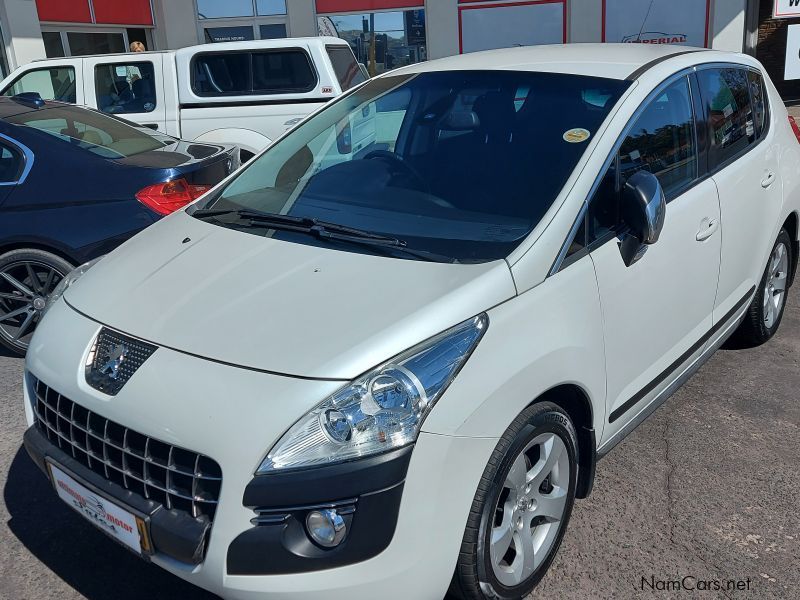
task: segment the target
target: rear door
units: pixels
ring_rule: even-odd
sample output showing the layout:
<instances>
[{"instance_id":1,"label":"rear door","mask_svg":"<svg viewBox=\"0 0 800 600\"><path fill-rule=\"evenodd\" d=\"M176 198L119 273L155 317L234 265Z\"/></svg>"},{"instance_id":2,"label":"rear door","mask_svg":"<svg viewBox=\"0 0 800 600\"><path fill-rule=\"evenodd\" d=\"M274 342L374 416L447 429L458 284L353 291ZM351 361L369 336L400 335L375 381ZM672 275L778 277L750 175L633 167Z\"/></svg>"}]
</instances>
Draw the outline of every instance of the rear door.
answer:
<instances>
[{"instance_id":1,"label":"rear door","mask_svg":"<svg viewBox=\"0 0 800 600\"><path fill-rule=\"evenodd\" d=\"M34 63L27 68L12 73L3 83L0 93L5 97L27 92L36 92L45 100L54 100L74 104L84 104L85 100L81 78L82 59L62 59L46 66Z\"/></svg>"},{"instance_id":2,"label":"rear door","mask_svg":"<svg viewBox=\"0 0 800 600\"><path fill-rule=\"evenodd\" d=\"M166 132L166 105L162 70L163 66L163 54L134 53L123 57L90 57L85 59L84 68L85 93L87 104L103 112L124 118L161 132Z\"/></svg>"},{"instance_id":3,"label":"rear door","mask_svg":"<svg viewBox=\"0 0 800 600\"><path fill-rule=\"evenodd\" d=\"M776 131L770 127L769 103L760 73L742 66L733 65L703 66L698 71L700 90L707 116L711 147L708 164L719 192L723 227L719 284L714 313L715 322L721 321L731 311L749 298L760 280L773 240L774 224L778 221L782 202L782 187L778 165L779 150L776 140Z\"/></svg>"}]
</instances>

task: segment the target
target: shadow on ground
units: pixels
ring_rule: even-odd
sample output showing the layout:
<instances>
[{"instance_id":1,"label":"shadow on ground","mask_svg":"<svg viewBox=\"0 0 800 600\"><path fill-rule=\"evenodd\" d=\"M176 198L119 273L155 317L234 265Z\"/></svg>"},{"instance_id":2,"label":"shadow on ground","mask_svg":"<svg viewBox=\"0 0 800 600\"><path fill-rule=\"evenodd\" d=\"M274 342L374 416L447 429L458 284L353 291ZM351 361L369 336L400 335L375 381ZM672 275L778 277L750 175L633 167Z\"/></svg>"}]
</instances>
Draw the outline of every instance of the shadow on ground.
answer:
<instances>
[{"instance_id":1,"label":"shadow on ground","mask_svg":"<svg viewBox=\"0 0 800 600\"><path fill-rule=\"evenodd\" d=\"M4 491L4 500L10 516L8 528L32 554L58 576L82 595L91 600L138 600L152 598L190 598L198 600L213 600L217 598L142 560L95 529L58 498L45 476L20 447L12 461ZM12 555L5 558L15 560Z\"/></svg>"}]
</instances>

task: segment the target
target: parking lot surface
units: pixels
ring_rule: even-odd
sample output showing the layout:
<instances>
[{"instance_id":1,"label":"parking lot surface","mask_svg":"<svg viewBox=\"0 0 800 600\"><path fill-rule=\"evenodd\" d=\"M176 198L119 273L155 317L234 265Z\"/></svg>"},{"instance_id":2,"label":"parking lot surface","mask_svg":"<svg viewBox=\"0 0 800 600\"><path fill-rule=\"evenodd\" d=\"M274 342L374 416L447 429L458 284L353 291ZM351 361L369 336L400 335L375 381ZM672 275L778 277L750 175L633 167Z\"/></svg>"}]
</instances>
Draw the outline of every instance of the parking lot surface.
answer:
<instances>
[{"instance_id":1,"label":"parking lot surface","mask_svg":"<svg viewBox=\"0 0 800 600\"><path fill-rule=\"evenodd\" d=\"M757 349L723 348L671 399L599 464L594 491L590 499L578 502L559 555L534 596L541 598L589 599L663 597L676 598L800 598L800 374L800 287L792 290L781 330L771 342ZM22 359L0 354L0 598L36 600L45 598L107 600L180 598L209 599L213 597L136 558L92 528L57 499L49 484L20 447L24 423L21 402ZM726 590L731 579L735 589Z\"/></svg>"}]
</instances>

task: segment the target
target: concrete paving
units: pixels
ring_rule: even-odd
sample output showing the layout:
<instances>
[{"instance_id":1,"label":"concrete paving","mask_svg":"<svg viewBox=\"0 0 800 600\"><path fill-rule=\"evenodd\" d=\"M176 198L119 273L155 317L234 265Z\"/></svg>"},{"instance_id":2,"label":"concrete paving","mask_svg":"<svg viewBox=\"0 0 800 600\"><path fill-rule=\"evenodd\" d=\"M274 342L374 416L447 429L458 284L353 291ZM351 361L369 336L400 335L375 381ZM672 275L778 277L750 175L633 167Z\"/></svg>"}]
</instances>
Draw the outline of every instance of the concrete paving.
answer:
<instances>
[{"instance_id":1,"label":"concrete paving","mask_svg":"<svg viewBox=\"0 0 800 600\"><path fill-rule=\"evenodd\" d=\"M780 332L769 344L755 349L723 348L671 399L600 463L593 496L577 503L564 543L554 564L535 594L537 598L579 599L670 598L800 598L800 399L800 301L800 287L794 288ZM213 597L138 559L90 527L57 498L46 480L20 447L24 424L21 405L22 360L0 353L0 599L116 600L165 598L209 600ZM747 589L727 589L729 580ZM678 582L692 589L677 593Z\"/></svg>"}]
</instances>

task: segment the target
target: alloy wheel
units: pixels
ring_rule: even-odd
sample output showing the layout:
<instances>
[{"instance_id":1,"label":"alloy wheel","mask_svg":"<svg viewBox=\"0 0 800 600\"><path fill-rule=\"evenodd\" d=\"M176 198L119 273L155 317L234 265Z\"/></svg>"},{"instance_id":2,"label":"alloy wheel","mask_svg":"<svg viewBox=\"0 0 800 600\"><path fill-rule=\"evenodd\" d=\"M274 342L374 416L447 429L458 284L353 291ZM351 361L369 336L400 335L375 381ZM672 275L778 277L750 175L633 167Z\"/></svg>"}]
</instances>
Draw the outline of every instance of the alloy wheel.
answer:
<instances>
[{"instance_id":1,"label":"alloy wheel","mask_svg":"<svg viewBox=\"0 0 800 600\"><path fill-rule=\"evenodd\" d=\"M569 455L562 439L554 433L543 433L531 440L514 460L505 481L496 507L489 545L490 560L494 574L500 583L508 587L517 586L531 576L548 556L557 538L560 524L566 509L570 479Z\"/></svg>"},{"instance_id":2,"label":"alloy wheel","mask_svg":"<svg viewBox=\"0 0 800 600\"><path fill-rule=\"evenodd\" d=\"M763 296L763 307L764 323L767 328L771 329L779 317L785 301L789 263L787 247L782 243L778 243L775 247L770 258Z\"/></svg>"},{"instance_id":3,"label":"alloy wheel","mask_svg":"<svg viewBox=\"0 0 800 600\"><path fill-rule=\"evenodd\" d=\"M52 266L42 262L30 260L12 262L0 270L0 334L13 345L23 350L27 347L46 306L48 296L63 278L65 274Z\"/></svg>"}]
</instances>

